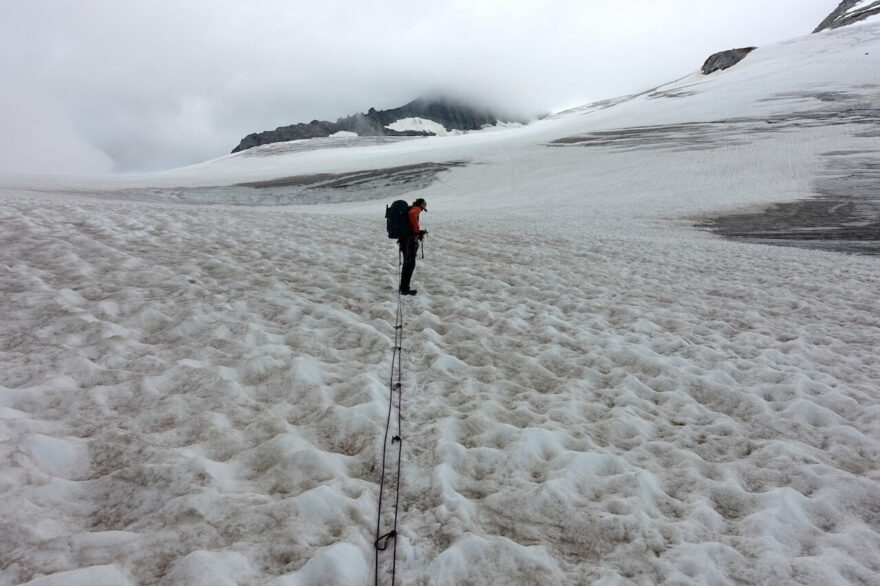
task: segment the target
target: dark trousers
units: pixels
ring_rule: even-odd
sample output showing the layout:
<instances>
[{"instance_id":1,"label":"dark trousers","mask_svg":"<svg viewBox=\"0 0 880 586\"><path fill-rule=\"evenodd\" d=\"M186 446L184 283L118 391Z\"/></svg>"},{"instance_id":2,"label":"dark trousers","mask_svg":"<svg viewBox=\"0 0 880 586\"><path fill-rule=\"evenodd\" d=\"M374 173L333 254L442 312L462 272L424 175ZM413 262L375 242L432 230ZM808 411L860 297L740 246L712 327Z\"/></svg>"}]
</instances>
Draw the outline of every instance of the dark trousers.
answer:
<instances>
[{"instance_id":1,"label":"dark trousers","mask_svg":"<svg viewBox=\"0 0 880 586\"><path fill-rule=\"evenodd\" d=\"M399 247L403 257L403 262L399 287L401 291L409 291L411 279L415 268L416 262L416 258L419 245L417 238L403 238L398 241Z\"/></svg>"}]
</instances>

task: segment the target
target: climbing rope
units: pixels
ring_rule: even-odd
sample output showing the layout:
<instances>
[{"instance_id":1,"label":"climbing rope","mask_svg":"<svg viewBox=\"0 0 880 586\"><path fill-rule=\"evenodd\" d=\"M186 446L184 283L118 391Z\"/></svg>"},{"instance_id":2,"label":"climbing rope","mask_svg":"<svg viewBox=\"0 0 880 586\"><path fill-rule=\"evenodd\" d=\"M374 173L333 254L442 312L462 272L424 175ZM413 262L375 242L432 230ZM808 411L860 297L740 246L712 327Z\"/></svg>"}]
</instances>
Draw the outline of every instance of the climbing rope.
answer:
<instances>
[{"instance_id":1,"label":"climbing rope","mask_svg":"<svg viewBox=\"0 0 880 586\"><path fill-rule=\"evenodd\" d=\"M393 540L391 578L391 585L395 585L396 571L397 534L399 504L402 451L401 422L402 366L403 321L402 294L398 291L398 299L395 326L395 335L389 380L389 401L383 445L377 519L375 546L375 585L379 585L379 561L380 553L387 550L389 540ZM390 440L392 445L397 444L397 471L394 483L395 500L393 510L393 523L390 531L382 533L383 498L386 484L386 467L389 439L395 394L397 398L397 432ZM399 254L399 272L402 271L402 263Z\"/></svg>"}]
</instances>

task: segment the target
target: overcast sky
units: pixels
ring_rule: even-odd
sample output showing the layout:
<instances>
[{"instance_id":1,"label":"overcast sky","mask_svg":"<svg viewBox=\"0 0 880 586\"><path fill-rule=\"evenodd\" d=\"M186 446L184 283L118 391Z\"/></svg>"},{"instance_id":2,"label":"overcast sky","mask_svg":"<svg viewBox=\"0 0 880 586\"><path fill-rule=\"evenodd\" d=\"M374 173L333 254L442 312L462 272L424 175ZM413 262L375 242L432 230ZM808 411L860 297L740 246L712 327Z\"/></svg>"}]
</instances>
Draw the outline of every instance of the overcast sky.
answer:
<instances>
[{"instance_id":1,"label":"overcast sky","mask_svg":"<svg viewBox=\"0 0 880 586\"><path fill-rule=\"evenodd\" d=\"M839 4L838 0L389 0L259 0L0 0L0 34L4 47L0 60L0 173L99 173L162 170L206 160L229 153L244 135L289 124L399 106L427 92L439 90L480 97L486 105L526 112L552 111L650 88L697 70L710 53L736 47L766 44L808 34Z\"/></svg>"}]
</instances>

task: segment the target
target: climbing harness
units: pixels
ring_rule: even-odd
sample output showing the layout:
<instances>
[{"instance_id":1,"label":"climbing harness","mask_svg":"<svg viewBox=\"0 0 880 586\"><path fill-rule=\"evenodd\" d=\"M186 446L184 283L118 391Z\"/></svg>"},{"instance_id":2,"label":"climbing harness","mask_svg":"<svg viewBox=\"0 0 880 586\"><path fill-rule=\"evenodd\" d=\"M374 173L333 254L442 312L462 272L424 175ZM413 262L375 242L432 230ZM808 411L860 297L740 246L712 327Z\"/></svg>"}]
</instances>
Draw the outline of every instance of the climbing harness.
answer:
<instances>
[{"instance_id":1,"label":"climbing harness","mask_svg":"<svg viewBox=\"0 0 880 586\"><path fill-rule=\"evenodd\" d=\"M389 540L393 540L391 575L391 584L394 586L396 575L397 534L402 453L401 418L403 321L402 295L399 291L395 327L395 335L389 380L389 403L382 452L381 474L379 492L375 546L375 586L379 585L379 553L387 550ZM382 533L382 511L386 480L386 464L388 452L389 439L395 395L397 399L396 407L397 415L397 433L390 438L391 446L397 445L397 463L396 480L388 482L390 491L392 483L395 495L393 511L393 523L390 531ZM399 254L399 271L402 271L402 260Z\"/></svg>"}]
</instances>

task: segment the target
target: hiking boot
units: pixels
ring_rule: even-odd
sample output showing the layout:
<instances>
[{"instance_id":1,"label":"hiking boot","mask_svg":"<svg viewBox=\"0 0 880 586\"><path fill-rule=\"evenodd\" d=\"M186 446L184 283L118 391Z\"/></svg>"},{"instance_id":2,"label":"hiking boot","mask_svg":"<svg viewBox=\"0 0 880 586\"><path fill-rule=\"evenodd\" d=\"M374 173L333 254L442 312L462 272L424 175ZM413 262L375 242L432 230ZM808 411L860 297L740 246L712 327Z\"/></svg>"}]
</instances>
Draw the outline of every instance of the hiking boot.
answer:
<instances>
[{"instance_id":1,"label":"hiking boot","mask_svg":"<svg viewBox=\"0 0 880 586\"><path fill-rule=\"evenodd\" d=\"M401 289L400 292L401 295L413 295L413 296L417 294L417 290L413 289Z\"/></svg>"}]
</instances>

